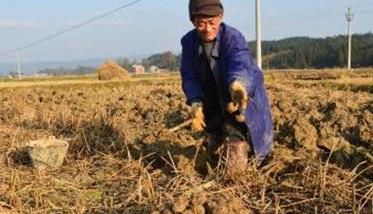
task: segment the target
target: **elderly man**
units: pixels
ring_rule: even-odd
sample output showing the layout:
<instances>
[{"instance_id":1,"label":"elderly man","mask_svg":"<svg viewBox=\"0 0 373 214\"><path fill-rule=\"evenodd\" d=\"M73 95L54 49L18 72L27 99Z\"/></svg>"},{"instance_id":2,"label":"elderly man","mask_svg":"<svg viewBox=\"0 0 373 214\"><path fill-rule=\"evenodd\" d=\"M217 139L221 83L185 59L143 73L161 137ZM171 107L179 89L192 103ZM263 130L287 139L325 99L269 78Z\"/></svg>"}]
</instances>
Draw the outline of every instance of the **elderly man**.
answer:
<instances>
[{"instance_id":1,"label":"elderly man","mask_svg":"<svg viewBox=\"0 0 373 214\"><path fill-rule=\"evenodd\" d=\"M183 90L186 96L187 102L191 106L192 126L197 131L205 131L210 136L209 149L214 150L222 145L229 161L241 169L245 167L248 160L248 152L251 148L259 165L268 154L271 147L273 135L273 126L269 102L265 90L262 72L252 61L246 40L238 30L222 22L224 11L220 0L190 0L189 5L190 19L195 28L189 32L181 39L182 47L181 73Z\"/></svg>"}]
</instances>

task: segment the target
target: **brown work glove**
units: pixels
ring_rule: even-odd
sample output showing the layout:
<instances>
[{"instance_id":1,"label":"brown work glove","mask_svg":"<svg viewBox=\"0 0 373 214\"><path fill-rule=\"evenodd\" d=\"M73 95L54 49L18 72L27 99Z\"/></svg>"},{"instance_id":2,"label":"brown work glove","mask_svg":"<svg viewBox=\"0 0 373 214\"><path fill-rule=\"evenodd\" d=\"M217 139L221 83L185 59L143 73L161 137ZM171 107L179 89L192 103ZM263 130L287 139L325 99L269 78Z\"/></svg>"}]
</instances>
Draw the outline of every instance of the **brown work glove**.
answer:
<instances>
[{"instance_id":1,"label":"brown work glove","mask_svg":"<svg viewBox=\"0 0 373 214\"><path fill-rule=\"evenodd\" d=\"M193 102L191 108L192 127L195 131L203 131L206 126L205 122L204 121L204 116L203 111L202 104L198 102Z\"/></svg>"},{"instance_id":2,"label":"brown work glove","mask_svg":"<svg viewBox=\"0 0 373 214\"><path fill-rule=\"evenodd\" d=\"M239 114L236 114L235 119L239 122L243 123L245 121L245 117L244 113L246 109L248 104L249 98L245 89L242 84L237 81L233 81L235 82L232 82L229 88L229 91L231 96L232 102L228 103L227 109L230 114L234 113L238 111L239 111Z\"/></svg>"}]
</instances>

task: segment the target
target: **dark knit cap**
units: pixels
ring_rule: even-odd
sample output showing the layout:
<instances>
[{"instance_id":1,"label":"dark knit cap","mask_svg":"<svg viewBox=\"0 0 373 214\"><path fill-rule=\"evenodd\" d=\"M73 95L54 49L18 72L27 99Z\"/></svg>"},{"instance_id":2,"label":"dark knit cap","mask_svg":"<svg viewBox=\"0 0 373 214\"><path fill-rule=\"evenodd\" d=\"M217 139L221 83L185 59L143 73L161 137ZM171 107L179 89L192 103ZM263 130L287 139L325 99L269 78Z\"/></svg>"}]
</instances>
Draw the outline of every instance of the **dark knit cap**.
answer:
<instances>
[{"instance_id":1,"label":"dark knit cap","mask_svg":"<svg viewBox=\"0 0 373 214\"><path fill-rule=\"evenodd\" d=\"M197 16L217 16L223 13L224 9L222 3L219 1L221 0L190 0L189 3L189 10L190 20L192 21L193 18Z\"/></svg>"}]
</instances>

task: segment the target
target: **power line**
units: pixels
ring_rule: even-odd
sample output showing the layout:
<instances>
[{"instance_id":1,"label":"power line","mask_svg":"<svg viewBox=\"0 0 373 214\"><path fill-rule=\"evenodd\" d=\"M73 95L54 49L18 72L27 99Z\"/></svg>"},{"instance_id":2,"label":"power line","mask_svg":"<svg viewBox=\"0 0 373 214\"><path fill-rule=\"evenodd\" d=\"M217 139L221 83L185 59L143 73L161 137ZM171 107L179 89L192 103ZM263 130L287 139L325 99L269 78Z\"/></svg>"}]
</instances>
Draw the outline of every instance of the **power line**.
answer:
<instances>
[{"instance_id":1,"label":"power line","mask_svg":"<svg viewBox=\"0 0 373 214\"><path fill-rule=\"evenodd\" d=\"M139 42L144 43L149 43L157 41L157 42L161 42L164 38L166 43L167 42L172 38L165 39L164 37L164 33L168 32L170 30L175 30L175 27L168 28L168 27L161 31L160 34L157 33L154 35L145 34L141 36L138 36L140 35L136 33L134 37L132 33L131 36L123 37L122 36L122 41L118 44L113 44L113 48L117 48L116 45L122 44L135 43ZM264 24L265 22L267 28L273 28L273 27L282 29L283 28L287 27L288 28L293 25L288 21L292 19L305 21L301 18L309 18L317 16L318 17L326 12L326 9L330 9L332 7L328 7L326 8L322 8L319 12L313 11L309 11L305 13L302 13L306 16L293 17L285 18L284 16L279 18L278 16L275 21L269 22L264 21ZM331 15L337 12L339 12L339 9L338 11L333 11L327 15ZM96 49L101 50L104 48L94 47L92 48L98 48ZM329 26L325 26L325 29L329 29L331 27ZM249 29L249 27L245 25L244 29ZM246 25L246 21L241 23ZM337 26L333 25L334 29ZM171 37L176 38L176 35ZM328 18L334 18L334 16L330 17ZM242 22L236 22L235 22L237 24ZM31 50L34 52L35 48ZM373 5L371 4L364 4L367 5ZM319 29L323 29L321 28L319 27ZM275 17L272 18L275 19ZM106 41L105 44L107 44ZM96 46L96 44L93 45ZM112 48L109 49L112 50ZM101 15L102 16L105 14ZM1 54L0 57L1 59Z\"/></svg>"},{"instance_id":2,"label":"power line","mask_svg":"<svg viewBox=\"0 0 373 214\"><path fill-rule=\"evenodd\" d=\"M160 31L147 34L138 33L138 34L129 33L121 34L114 34L121 38L120 42L111 40L102 42L100 41L91 41L87 43L87 40L84 41L84 48L99 50L101 50L107 47L112 47L121 48L121 49L125 47L125 45L136 43L140 44L146 43L146 44L154 42L162 42L163 39L165 43L166 42L170 42L170 39L175 39L175 41L179 43L180 35L174 31L176 30L184 33L186 29L182 26L175 26L177 27L158 28ZM28 50L27 53L37 54L44 51L37 48L33 48L35 49ZM65 46L65 48L53 53L62 53L66 52L70 48ZM82 49L81 46L73 46L74 52ZM80 50L83 52L85 50ZM139 29L136 30L139 32Z\"/></svg>"},{"instance_id":3,"label":"power line","mask_svg":"<svg viewBox=\"0 0 373 214\"><path fill-rule=\"evenodd\" d=\"M32 47L50 40L60 36L66 33L74 30L88 24L100 19L117 12L123 9L133 5L142 1L144 0L135 0L109 11L102 14L94 17L90 19L79 24L73 26L61 31L46 37L42 39L40 39L29 44L18 48L7 51L0 54L0 57L24 50L28 48Z\"/></svg>"},{"instance_id":4,"label":"power line","mask_svg":"<svg viewBox=\"0 0 373 214\"><path fill-rule=\"evenodd\" d=\"M330 15L342 13L345 9L345 4L338 4L340 5L336 5L323 8L320 8L317 10L308 11L304 12L299 16L294 16L293 12L291 16L267 16L267 18L262 21L266 26L271 25L273 25L279 23L287 22L291 20L298 20L308 18L317 18L321 19L326 17L322 15L327 15L331 17ZM357 5L363 7L369 6L373 5L373 4L361 4ZM370 11L366 11L364 12L368 12ZM330 10L335 9L332 11ZM334 18L336 18L335 15ZM252 21L254 20L249 20Z\"/></svg>"},{"instance_id":5,"label":"power line","mask_svg":"<svg viewBox=\"0 0 373 214\"><path fill-rule=\"evenodd\" d=\"M110 43L105 43L104 47L101 43L95 44L90 46L86 46L90 53L94 53L97 52L101 54L107 52L125 50L125 47L129 45L128 44L141 42L143 44L152 44L155 42L159 43L163 43L178 42L179 36L177 35L173 35L167 36L163 35L160 35L156 36L144 38L140 40L137 38L124 39L120 42ZM84 50L79 47L73 47L77 49L70 50L66 49L62 50L54 51L53 54L63 54L70 51L71 53L75 54L86 53L87 51L88 50ZM34 50L27 52L29 53L33 53L33 56L34 55L41 52L40 50L35 50L34 48Z\"/></svg>"}]
</instances>

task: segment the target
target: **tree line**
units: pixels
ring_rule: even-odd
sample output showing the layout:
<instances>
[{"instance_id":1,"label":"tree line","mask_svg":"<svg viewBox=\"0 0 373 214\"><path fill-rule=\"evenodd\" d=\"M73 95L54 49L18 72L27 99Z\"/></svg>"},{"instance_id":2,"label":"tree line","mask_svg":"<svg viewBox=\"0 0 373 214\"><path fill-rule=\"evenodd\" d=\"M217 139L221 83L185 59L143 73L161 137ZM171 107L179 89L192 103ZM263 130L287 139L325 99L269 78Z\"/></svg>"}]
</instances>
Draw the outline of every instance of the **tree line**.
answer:
<instances>
[{"instance_id":1,"label":"tree line","mask_svg":"<svg viewBox=\"0 0 373 214\"><path fill-rule=\"evenodd\" d=\"M82 75L91 74L95 72L95 68L93 67L82 66L78 66L78 67L73 69L69 68L59 67L61 68L46 68L37 72L39 75L43 75L44 74L50 76L54 76L73 75Z\"/></svg>"},{"instance_id":2,"label":"tree line","mask_svg":"<svg viewBox=\"0 0 373 214\"><path fill-rule=\"evenodd\" d=\"M294 68L298 69L311 68L341 68L347 66L348 37L342 35L338 36L323 38L293 37L275 41L262 41L262 53L263 69L279 69ZM368 33L366 34L356 34L352 36L352 66L356 68L361 67L368 67L373 66L373 33ZM142 60L142 64L146 66L155 65L162 69L177 71L180 67L181 56L168 51L167 52L156 54ZM256 56L256 41L248 42L254 61Z\"/></svg>"},{"instance_id":3,"label":"tree line","mask_svg":"<svg viewBox=\"0 0 373 214\"><path fill-rule=\"evenodd\" d=\"M347 36L333 36L335 37L320 38L298 37L289 38L276 41L264 41L262 44L262 54L263 68L271 69L292 68L322 68L347 67L348 40ZM368 67L373 66L373 35L371 32L366 34L356 34L352 36L352 58L351 63L353 67ZM253 57L255 57L255 50L256 42L249 42L249 45L252 51Z\"/></svg>"},{"instance_id":4,"label":"tree line","mask_svg":"<svg viewBox=\"0 0 373 214\"><path fill-rule=\"evenodd\" d=\"M167 52L154 54L148 57L143 59L139 62L130 59L125 57L119 60L119 64L124 68L128 70L130 70L133 64L140 64L145 67L146 71L147 70L152 66L156 66L161 69L171 71L178 71L180 67L181 61L181 55L179 55L175 54L170 51L165 51Z\"/></svg>"},{"instance_id":5,"label":"tree line","mask_svg":"<svg viewBox=\"0 0 373 214\"><path fill-rule=\"evenodd\" d=\"M285 69L294 68L298 69L311 68L341 68L347 66L347 59L348 43L347 36L339 36L320 38L298 37L287 38L275 41L262 41L262 67L265 69ZM152 55L139 61L132 60L126 57L118 59L118 63L123 67L129 71L134 64L141 64L147 69L152 66L156 66L161 69L169 71L179 71L181 62L181 55L167 51L165 52ZM373 33L367 33L365 34L356 34L352 36L352 67L358 68L361 67L369 67L373 66ZM54 69L45 69L37 73L41 74L55 75L78 74L86 74L95 72L95 68L81 66L75 69L66 69L62 68ZM256 53L256 42L252 41L247 43L251 51L252 56L255 61Z\"/></svg>"}]
</instances>

